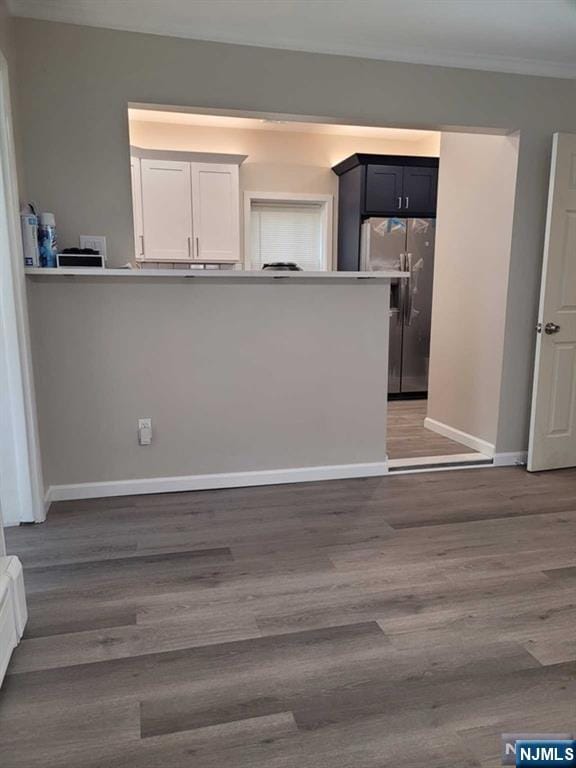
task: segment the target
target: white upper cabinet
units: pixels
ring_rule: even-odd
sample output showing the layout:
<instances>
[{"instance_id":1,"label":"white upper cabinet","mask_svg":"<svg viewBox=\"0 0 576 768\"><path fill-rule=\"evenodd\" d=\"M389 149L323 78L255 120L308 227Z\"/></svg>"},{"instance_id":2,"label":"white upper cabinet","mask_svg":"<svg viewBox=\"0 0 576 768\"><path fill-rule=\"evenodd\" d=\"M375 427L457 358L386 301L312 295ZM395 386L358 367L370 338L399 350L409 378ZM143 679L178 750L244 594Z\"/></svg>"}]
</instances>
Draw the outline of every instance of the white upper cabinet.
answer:
<instances>
[{"instance_id":1,"label":"white upper cabinet","mask_svg":"<svg viewBox=\"0 0 576 768\"><path fill-rule=\"evenodd\" d=\"M133 217L135 245L135 252L136 258L140 258L144 255L143 230L142 201L141 170L140 159L131 156L131 171L132 193Z\"/></svg>"},{"instance_id":2,"label":"white upper cabinet","mask_svg":"<svg viewBox=\"0 0 576 768\"><path fill-rule=\"evenodd\" d=\"M157 160L141 159L142 200L144 247L145 259L155 261L176 261L191 258L193 233L192 224L192 200L190 163L170 160Z\"/></svg>"},{"instance_id":3,"label":"white upper cabinet","mask_svg":"<svg viewBox=\"0 0 576 768\"><path fill-rule=\"evenodd\" d=\"M194 246L194 259L201 262L227 262L239 260L239 177L238 166L210 163L191 163L193 211L193 224L195 240Z\"/></svg>"},{"instance_id":4,"label":"white upper cabinet","mask_svg":"<svg viewBox=\"0 0 576 768\"><path fill-rule=\"evenodd\" d=\"M240 204L238 164L219 162L196 162L166 158L156 159L132 157L131 161L136 257L140 261L219 263L240 261L240 241L239 210Z\"/></svg>"}]
</instances>

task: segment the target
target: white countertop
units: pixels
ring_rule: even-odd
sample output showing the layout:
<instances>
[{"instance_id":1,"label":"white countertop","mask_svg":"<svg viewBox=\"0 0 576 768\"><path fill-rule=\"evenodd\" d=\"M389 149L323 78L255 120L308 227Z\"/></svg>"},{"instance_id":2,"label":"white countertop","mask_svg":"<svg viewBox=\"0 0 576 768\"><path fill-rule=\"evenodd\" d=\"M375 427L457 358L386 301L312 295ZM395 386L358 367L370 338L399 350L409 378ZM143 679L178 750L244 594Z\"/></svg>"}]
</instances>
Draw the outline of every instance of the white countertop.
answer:
<instances>
[{"instance_id":1,"label":"white countertop","mask_svg":"<svg viewBox=\"0 0 576 768\"><path fill-rule=\"evenodd\" d=\"M25 273L30 276L51 278L64 277L130 278L147 279L161 278L182 279L196 278L205 279L220 279L239 280L246 279L333 280L372 280L387 281L401 277L408 277L409 273L394 271L364 272L343 271L321 272L289 271L275 271L267 270L257 271L223 270L119 269L84 268L26 268Z\"/></svg>"}]
</instances>

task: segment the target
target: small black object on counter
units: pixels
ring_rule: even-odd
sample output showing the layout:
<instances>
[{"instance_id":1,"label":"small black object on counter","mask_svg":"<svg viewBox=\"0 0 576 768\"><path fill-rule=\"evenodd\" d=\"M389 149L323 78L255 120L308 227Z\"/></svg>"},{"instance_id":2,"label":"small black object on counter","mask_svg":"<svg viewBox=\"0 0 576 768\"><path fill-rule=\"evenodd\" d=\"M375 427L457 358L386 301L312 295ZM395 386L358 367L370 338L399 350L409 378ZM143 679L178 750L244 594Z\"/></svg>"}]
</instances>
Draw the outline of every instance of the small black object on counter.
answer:
<instances>
[{"instance_id":1,"label":"small black object on counter","mask_svg":"<svg viewBox=\"0 0 576 768\"><path fill-rule=\"evenodd\" d=\"M270 263L264 264L262 268L263 270L278 271L302 271L302 268L293 262L276 262L274 263Z\"/></svg>"},{"instance_id":2,"label":"small black object on counter","mask_svg":"<svg viewBox=\"0 0 576 768\"><path fill-rule=\"evenodd\" d=\"M70 248L66 248L61 251L61 253L66 254L71 254L92 255L99 255L100 251L94 249L88 248L83 248L74 247Z\"/></svg>"}]
</instances>

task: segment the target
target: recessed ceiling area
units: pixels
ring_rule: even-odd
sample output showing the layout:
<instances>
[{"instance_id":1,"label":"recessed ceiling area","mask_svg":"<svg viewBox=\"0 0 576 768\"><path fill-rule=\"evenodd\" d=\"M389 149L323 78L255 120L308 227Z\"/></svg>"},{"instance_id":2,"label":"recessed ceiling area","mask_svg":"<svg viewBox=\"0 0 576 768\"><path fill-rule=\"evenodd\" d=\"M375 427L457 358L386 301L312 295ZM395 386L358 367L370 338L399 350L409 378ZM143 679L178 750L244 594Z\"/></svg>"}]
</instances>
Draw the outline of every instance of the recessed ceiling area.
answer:
<instances>
[{"instance_id":1,"label":"recessed ceiling area","mask_svg":"<svg viewBox=\"0 0 576 768\"><path fill-rule=\"evenodd\" d=\"M8 0L12 15L196 39L379 59L559 77L576 78L576 2L570 0L401 0L247 0L90 0Z\"/></svg>"},{"instance_id":2,"label":"recessed ceiling area","mask_svg":"<svg viewBox=\"0 0 576 768\"><path fill-rule=\"evenodd\" d=\"M395 128L294 121L232 116L228 115L196 113L180 111L128 108L129 121L140 122L151 122L206 127L306 133L374 138L392 141L419 142L434 136L436 132Z\"/></svg>"}]
</instances>

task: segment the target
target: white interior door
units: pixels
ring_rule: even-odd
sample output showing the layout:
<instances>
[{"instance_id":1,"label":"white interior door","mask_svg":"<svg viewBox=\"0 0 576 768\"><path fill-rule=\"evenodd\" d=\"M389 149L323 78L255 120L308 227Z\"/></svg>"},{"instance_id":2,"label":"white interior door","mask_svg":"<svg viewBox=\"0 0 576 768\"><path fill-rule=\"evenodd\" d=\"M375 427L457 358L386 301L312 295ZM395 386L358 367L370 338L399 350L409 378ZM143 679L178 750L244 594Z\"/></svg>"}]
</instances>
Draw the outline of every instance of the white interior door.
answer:
<instances>
[{"instance_id":1,"label":"white interior door","mask_svg":"<svg viewBox=\"0 0 576 768\"><path fill-rule=\"evenodd\" d=\"M142 208L143 212L144 258L153 261L173 261L191 258L193 233L192 226L192 201L189 163L169 160L157 160L141 159Z\"/></svg>"},{"instance_id":2,"label":"white interior door","mask_svg":"<svg viewBox=\"0 0 576 768\"><path fill-rule=\"evenodd\" d=\"M212 163L192 163L191 169L192 179L194 232L195 236L194 259L203 262L229 262L238 261L240 257L239 248L240 239L239 226L239 179L238 166Z\"/></svg>"},{"instance_id":3,"label":"white interior door","mask_svg":"<svg viewBox=\"0 0 576 768\"><path fill-rule=\"evenodd\" d=\"M144 237L143 226L142 203L141 168L140 158L131 157L131 174L132 194L133 216L135 244L135 252L136 258L140 259L144 256L143 237Z\"/></svg>"},{"instance_id":4,"label":"white interior door","mask_svg":"<svg viewBox=\"0 0 576 768\"><path fill-rule=\"evenodd\" d=\"M553 147L539 316L528 461L528 470L534 471L576 466L576 134L555 134Z\"/></svg>"}]
</instances>

